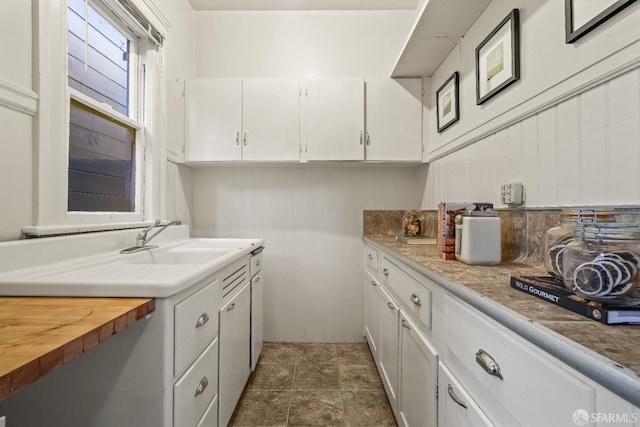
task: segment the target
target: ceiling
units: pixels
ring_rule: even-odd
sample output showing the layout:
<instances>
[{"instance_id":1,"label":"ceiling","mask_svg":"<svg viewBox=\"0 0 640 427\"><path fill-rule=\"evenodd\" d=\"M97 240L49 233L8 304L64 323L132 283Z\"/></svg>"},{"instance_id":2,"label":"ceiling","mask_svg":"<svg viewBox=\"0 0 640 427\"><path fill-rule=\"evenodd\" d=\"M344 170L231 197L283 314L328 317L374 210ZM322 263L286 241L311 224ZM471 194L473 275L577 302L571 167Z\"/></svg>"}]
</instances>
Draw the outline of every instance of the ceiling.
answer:
<instances>
[{"instance_id":1,"label":"ceiling","mask_svg":"<svg viewBox=\"0 0 640 427\"><path fill-rule=\"evenodd\" d=\"M417 9L420 0L189 0L192 6L196 10L209 10L218 11L247 10L265 11L276 10L413 10Z\"/></svg>"}]
</instances>

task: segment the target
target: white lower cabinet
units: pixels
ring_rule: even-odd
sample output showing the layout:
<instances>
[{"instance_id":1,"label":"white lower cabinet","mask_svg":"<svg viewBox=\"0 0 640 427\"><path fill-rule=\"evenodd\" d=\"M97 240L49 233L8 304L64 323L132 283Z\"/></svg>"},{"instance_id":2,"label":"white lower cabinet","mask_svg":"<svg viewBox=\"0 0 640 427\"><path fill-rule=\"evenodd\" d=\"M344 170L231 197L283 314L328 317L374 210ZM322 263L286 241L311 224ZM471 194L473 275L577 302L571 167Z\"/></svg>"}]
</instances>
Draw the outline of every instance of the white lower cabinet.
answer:
<instances>
[{"instance_id":1,"label":"white lower cabinet","mask_svg":"<svg viewBox=\"0 0 640 427\"><path fill-rule=\"evenodd\" d=\"M263 304L264 296L264 276L262 270L251 279L251 371L255 370L263 344L263 334L264 312Z\"/></svg>"},{"instance_id":2,"label":"white lower cabinet","mask_svg":"<svg viewBox=\"0 0 640 427\"><path fill-rule=\"evenodd\" d=\"M437 427L437 388L438 356L434 347L420 331L417 326L407 318L401 310L400 317L401 330L400 343L400 378L398 408L400 427Z\"/></svg>"},{"instance_id":3,"label":"white lower cabinet","mask_svg":"<svg viewBox=\"0 0 640 427\"><path fill-rule=\"evenodd\" d=\"M379 357L379 369L386 392L391 406L397 418L398 387L399 339L398 323L399 315L399 307L387 293L384 289L380 289L380 334Z\"/></svg>"},{"instance_id":4,"label":"white lower cabinet","mask_svg":"<svg viewBox=\"0 0 640 427\"><path fill-rule=\"evenodd\" d=\"M492 427L494 425L486 416L471 397L444 364L440 363L438 370L438 427Z\"/></svg>"},{"instance_id":5,"label":"white lower cabinet","mask_svg":"<svg viewBox=\"0 0 640 427\"><path fill-rule=\"evenodd\" d=\"M376 363L380 362L379 361L380 321L380 306L379 283L367 272L365 272L364 286L365 298L365 337L369 345L371 352Z\"/></svg>"},{"instance_id":6,"label":"white lower cabinet","mask_svg":"<svg viewBox=\"0 0 640 427\"><path fill-rule=\"evenodd\" d=\"M251 369L250 364L250 283L247 281L242 284L224 300L219 312L219 338L220 342L219 363L219 426L227 426L250 374Z\"/></svg>"}]
</instances>

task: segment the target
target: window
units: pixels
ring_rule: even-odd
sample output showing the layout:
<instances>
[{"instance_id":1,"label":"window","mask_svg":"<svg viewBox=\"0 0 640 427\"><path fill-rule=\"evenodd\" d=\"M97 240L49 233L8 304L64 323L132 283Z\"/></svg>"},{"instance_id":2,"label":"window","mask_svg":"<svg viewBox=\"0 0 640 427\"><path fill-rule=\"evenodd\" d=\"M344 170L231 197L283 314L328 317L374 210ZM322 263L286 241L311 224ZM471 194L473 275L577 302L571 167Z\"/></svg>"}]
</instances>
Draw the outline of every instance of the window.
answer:
<instances>
[{"instance_id":1,"label":"window","mask_svg":"<svg viewBox=\"0 0 640 427\"><path fill-rule=\"evenodd\" d=\"M68 83L70 95L69 126L69 150L67 211L96 212L136 212L136 171L141 161L137 157L138 132L142 127L135 121L136 115L137 95L136 56L137 36L124 27L120 27L108 11L99 10L82 0L68 0Z\"/></svg>"}]
</instances>

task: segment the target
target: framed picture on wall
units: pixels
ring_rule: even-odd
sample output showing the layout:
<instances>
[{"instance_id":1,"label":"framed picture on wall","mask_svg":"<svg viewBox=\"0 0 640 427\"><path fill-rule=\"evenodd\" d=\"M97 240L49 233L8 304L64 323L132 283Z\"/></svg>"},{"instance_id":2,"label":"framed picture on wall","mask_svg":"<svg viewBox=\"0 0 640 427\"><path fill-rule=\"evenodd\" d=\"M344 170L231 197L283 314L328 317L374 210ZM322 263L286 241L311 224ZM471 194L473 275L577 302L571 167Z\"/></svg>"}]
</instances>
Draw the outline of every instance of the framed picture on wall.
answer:
<instances>
[{"instance_id":1,"label":"framed picture on wall","mask_svg":"<svg viewBox=\"0 0 640 427\"><path fill-rule=\"evenodd\" d=\"M511 13L492 31L476 49L476 104L480 105L516 81L520 79L520 46L519 9L513 9Z\"/></svg>"},{"instance_id":2,"label":"framed picture on wall","mask_svg":"<svg viewBox=\"0 0 640 427\"><path fill-rule=\"evenodd\" d=\"M441 132L459 120L459 73L456 71L450 76L436 92L437 104L437 131Z\"/></svg>"},{"instance_id":3,"label":"framed picture on wall","mask_svg":"<svg viewBox=\"0 0 640 427\"><path fill-rule=\"evenodd\" d=\"M594 29L620 11L634 2L636 0L565 0L565 21L566 43L572 43Z\"/></svg>"}]
</instances>

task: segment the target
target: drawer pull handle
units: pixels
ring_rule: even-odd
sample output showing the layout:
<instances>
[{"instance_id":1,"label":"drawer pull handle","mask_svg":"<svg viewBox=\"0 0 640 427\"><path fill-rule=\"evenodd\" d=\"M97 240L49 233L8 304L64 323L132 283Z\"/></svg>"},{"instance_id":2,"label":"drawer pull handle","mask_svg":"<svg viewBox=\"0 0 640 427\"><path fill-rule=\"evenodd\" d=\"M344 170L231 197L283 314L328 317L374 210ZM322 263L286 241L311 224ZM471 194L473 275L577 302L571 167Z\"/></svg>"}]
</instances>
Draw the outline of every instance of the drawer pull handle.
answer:
<instances>
[{"instance_id":1,"label":"drawer pull handle","mask_svg":"<svg viewBox=\"0 0 640 427\"><path fill-rule=\"evenodd\" d=\"M421 301L419 297L415 294L412 294L410 297L411 302L417 306L421 307Z\"/></svg>"},{"instance_id":2,"label":"drawer pull handle","mask_svg":"<svg viewBox=\"0 0 640 427\"><path fill-rule=\"evenodd\" d=\"M236 305L237 304L233 303L231 305L226 308L227 313L228 312L233 310L233 308L234 310Z\"/></svg>"},{"instance_id":3,"label":"drawer pull handle","mask_svg":"<svg viewBox=\"0 0 640 427\"><path fill-rule=\"evenodd\" d=\"M373 258L372 254L368 254L368 259L370 260L374 259Z\"/></svg>"},{"instance_id":4,"label":"drawer pull handle","mask_svg":"<svg viewBox=\"0 0 640 427\"><path fill-rule=\"evenodd\" d=\"M389 272L387 268L385 268L383 269L383 273L385 276L389 276Z\"/></svg>"},{"instance_id":5,"label":"drawer pull handle","mask_svg":"<svg viewBox=\"0 0 640 427\"><path fill-rule=\"evenodd\" d=\"M413 329L407 324L406 320L403 319L401 323L403 327L409 330Z\"/></svg>"},{"instance_id":6,"label":"drawer pull handle","mask_svg":"<svg viewBox=\"0 0 640 427\"><path fill-rule=\"evenodd\" d=\"M202 313L199 317L196 324L196 328L198 328L204 326L210 319L209 315L205 312L206 313Z\"/></svg>"},{"instance_id":7,"label":"drawer pull handle","mask_svg":"<svg viewBox=\"0 0 640 427\"><path fill-rule=\"evenodd\" d=\"M377 286L376 282L372 280L371 283L371 285L375 287L376 286Z\"/></svg>"},{"instance_id":8,"label":"drawer pull handle","mask_svg":"<svg viewBox=\"0 0 640 427\"><path fill-rule=\"evenodd\" d=\"M490 375L495 376L503 380L504 380L502 373L498 364L492 356L487 353L482 349L479 349L476 354L476 362Z\"/></svg>"},{"instance_id":9,"label":"drawer pull handle","mask_svg":"<svg viewBox=\"0 0 640 427\"><path fill-rule=\"evenodd\" d=\"M195 392L194 397L196 397L204 392L207 387L209 382L206 376L204 376L200 381L197 387Z\"/></svg>"},{"instance_id":10,"label":"drawer pull handle","mask_svg":"<svg viewBox=\"0 0 640 427\"><path fill-rule=\"evenodd\" d=\"M387 304L388 308L393 309L391 310L395 310L395 307L393 303L389 302Z\"/></svg>"},{"instance_id":11,"label":"drawer pull handle","mask_svg":"<svg viewBox=\"0 0 640 427\"><path fill-rule=\"evenodd\" d=\"M466 409L467 409L467 404L458 397L457 397L451 384L448 384L448 393L452 400L462 407Z\"/></svg>"}]
</instances>

